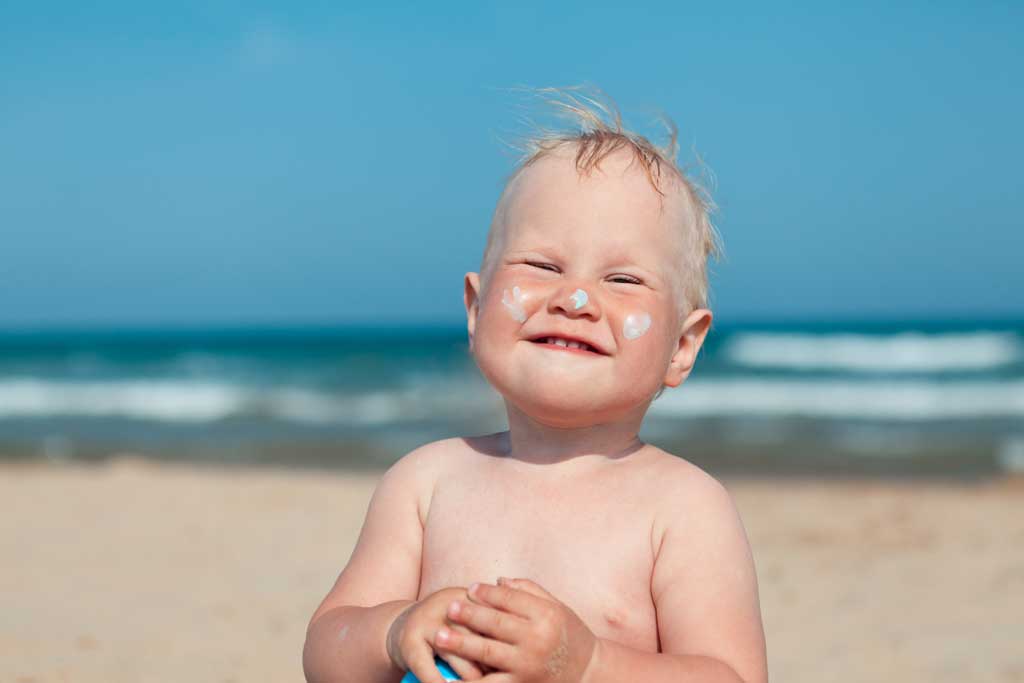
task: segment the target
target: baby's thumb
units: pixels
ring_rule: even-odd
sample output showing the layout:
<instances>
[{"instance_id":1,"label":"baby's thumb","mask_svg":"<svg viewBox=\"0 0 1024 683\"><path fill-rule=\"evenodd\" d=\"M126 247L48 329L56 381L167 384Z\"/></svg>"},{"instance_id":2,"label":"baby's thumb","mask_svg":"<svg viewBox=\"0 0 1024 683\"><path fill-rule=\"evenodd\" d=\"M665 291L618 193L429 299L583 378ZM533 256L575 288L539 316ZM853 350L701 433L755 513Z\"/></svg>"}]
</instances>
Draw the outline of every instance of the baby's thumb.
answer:
<instances>
[{"instance_id":1,"label":"baby's thumb","mask_svg":"<svg viewBox=\"0 0 1024 683\"><path fill-rule=\"evenodd\" d=\"M445 679L440 672L434 662L434 652L430 647L418 648L407 657L408 667L408 672L401 682L406 683L410 680L415 683L445 683Z\"/></svg>"}]
</instances>

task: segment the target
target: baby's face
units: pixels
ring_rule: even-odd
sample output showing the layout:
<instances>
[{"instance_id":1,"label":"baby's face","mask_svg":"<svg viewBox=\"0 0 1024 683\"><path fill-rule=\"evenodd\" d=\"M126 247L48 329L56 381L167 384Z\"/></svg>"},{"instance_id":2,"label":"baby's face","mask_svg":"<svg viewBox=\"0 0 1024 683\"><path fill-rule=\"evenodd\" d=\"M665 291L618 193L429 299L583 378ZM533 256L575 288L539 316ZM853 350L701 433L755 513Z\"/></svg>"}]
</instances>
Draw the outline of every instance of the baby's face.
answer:
<instances>
[{"instance_id":1,"label":"baby's face","mask_svg":"<svg viewBox=\"0 0 1024 683\"><path fill-rule=\"evenodd\" d=\"M609 157L588 177L579 177L569 153L542 158L518 177L508 196L501 234L497 238L490 278L480 292L473 273L467 276L468 300L478 295L475 323L470 323L474 355L483 374L505 399L533 418L551 426L574 427L606 422L645 407L663 383L676 384L683 380L672 361L680 355L680 335L694 314L681 321L678 300L682 240L678 225L689 217L689 203L679 188L664 181L664 210L643 169L622 151ZM550 342L550 337L570 343L576 339L591 348L576 349Z\"/></svg>"}]
</instances>

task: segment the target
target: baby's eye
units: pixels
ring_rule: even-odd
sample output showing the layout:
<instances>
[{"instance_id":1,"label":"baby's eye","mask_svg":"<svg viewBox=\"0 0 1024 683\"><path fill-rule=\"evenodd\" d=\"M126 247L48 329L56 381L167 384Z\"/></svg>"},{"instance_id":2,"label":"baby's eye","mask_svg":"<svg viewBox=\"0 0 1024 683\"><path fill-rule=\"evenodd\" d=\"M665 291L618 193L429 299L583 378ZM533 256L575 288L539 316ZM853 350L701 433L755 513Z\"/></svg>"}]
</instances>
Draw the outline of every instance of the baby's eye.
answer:
<instances>
[{"instance_id":1,"label":"baby's eye","mask_svg":"<svg viewBox=\"0 0 1024 683\"><path fill-rule=\"evenodd\" d=\"M527 265L533 266L539 268L556 272L558 271L558 268L552 264L541 262L534 262L526 261Z\"/></svg>"},{"instance_id":2,"label":"baby's eye","mask_svg":"<svg viewBox=\"0 0 1024 683\"><path fill-rule=\"evenodd\" d=\"M611 278L611 282L616 282L632 284L643 284L641 280L632 276L624 275L616 275Z\"/></svg>"}]
</instances>

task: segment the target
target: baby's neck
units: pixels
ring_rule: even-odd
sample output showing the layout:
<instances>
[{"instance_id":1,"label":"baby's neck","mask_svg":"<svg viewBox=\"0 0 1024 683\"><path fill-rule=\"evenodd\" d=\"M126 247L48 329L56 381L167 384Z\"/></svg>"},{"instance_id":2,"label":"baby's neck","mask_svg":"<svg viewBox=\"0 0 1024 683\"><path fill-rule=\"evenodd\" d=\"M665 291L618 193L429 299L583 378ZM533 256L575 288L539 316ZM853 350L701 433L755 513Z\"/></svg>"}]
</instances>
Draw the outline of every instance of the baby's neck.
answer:
<instances>
[{"instance_id":1,"label":"baby's neck","mask_svg":"<svg viewBox=\"0 0 1024 683\"><path fill-rule=\"evenodd\" d=\"M565 428L553 427L540 423L514 408L508 409L509 430L501 435L500 444L506 456L530 464L560 464L575 461L582 465L584 460L603 462L617 460L639 450L644 445L637 435L643 415L626 418L619 421L576 428Z\"/></svg>"}]
</instances>

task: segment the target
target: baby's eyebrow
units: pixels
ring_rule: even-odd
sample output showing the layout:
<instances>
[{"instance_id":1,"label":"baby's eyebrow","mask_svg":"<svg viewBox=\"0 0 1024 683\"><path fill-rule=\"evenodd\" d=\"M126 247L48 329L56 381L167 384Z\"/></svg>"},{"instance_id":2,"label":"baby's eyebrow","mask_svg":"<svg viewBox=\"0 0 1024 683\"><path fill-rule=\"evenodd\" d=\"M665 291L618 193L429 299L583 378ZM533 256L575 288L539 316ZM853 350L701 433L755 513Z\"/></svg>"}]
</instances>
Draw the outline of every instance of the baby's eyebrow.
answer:
<instances>
[{"instance_id":1,"label":"baby's eyebrow","mask_svg":"<svg viewBox=\"0 0 1024 683\"><path fill-rule=\"evenodd\" d=\"M603 261L606 268L632 268L640 270L653 276L658 276L655 264L646 265L642 265L637 257L625 249L620 248L607 251L603 253Z\"/></svg>"},{"instance_id":2,"label":"baby's eyebrow","mask_svg":"<svg viewBox=\"0 0 1024 683\"><path fill-rule=\"evenodd\" d=\"M529 249L523 249L509 250L505 255L509 258L521 258L530 257L556 259L557 257L555 250L539 247L541 248Z\"/></svg>"}]
</instances>

